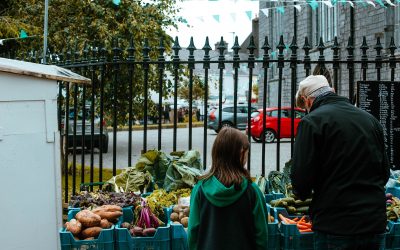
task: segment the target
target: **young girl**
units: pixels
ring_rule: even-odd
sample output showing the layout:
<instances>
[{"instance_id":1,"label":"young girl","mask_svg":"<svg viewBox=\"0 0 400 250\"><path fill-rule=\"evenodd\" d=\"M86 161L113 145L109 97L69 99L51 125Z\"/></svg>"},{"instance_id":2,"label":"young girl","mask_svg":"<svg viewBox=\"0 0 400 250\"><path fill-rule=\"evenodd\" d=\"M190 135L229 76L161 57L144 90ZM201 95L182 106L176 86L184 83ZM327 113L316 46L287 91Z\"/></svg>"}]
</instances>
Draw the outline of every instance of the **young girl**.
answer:
<instances>
[{"instance_id":1,"label":"young girl","mask_svg":"<svg viewBox=\"0 0 400 250\"><path fill-rule=\"evenodd\" d=\"M188 233L189 249L205 249L209 250L216 249L227 249L231 250L238 249L266 249L268 237L267 233L266 204L263 195L257 186L251 181L249 173L245 168L248 153L249 143L246 136L241 132L234 128L222 128L218 134L213 145L212 152L212 165L209 173L201 177L199 182L194 186L191 196L190 211Z\"/></svg>"}]
</instances>

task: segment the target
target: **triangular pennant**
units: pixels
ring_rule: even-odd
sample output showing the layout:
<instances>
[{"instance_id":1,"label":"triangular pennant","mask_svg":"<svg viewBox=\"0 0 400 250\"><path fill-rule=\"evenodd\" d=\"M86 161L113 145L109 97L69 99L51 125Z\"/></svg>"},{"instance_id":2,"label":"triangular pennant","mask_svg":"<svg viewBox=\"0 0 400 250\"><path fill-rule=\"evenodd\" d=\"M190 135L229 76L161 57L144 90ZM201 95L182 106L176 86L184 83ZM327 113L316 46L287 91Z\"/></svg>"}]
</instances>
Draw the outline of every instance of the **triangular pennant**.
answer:
<instances>
[{"instance_id":1,"label":"triangular pennant","mask_svg":"<svg viewBox=\"0 0 400 250\"><path fill-rule=\"evenodd\" d=\"M389 0L386 0L387 3L392 6L397 6Z\"/></svg>"},{"instance_id":2,"label":"triangular pennant","mask_svg":"<svg viewBox=\"0 0 400 250\"><path fill-rule=\"evenodd\" d=\"M263 13L267 16L265 17L269 17L269 9L261 9L262 13Z\"/></svg>"},{"instance_id":3,"label":"triangular pennant","mask_svg":"<svg viewBox=\"0 0 400 250\"><path fill-rule=\"evenodd\" d=\"M354 8L354 3L352 1L348 1L348 2L351 6L352 7Z\"/></svg>"},{"instance_id":4,"label":"triangular pennant","mask_svg":"<svg viewBox=\"0 0 400 250\"><path fill-rule=\"evenodd\" d=\"M276 54L276 51L272 51L274 52L271 52L271 57L274 58Z\"/></svg>"},{"instance_id":5,"label":"triangular pennant","mask_svg":"<svg viewBox=\"0 0 400 250\"><path fill-rule=\"evenodd\" d=\"M382 1L383 0L375 0L378 4L385 8L386 8L386 7Z\"/></svg>"},{"instance_id":6,"label":"triangular pennant","mask_svg":"<svg viewBox=\"0 0 400 250\"><path fill-rule=\"evenodd\" d=\"M252 11L246 11L246 15L247 15L250 21L252 18Z\"/></svg>"},{"instance_id":7,"label":"triangular pennant","mask_svg":"<svg viewBox=\"0 0 400 250\"><path fill-rule=\"evenodd\" d=\"M28 37L28 36L25 30L21 29L20 32L20 36L18 37L23 39Z\"/></svg>"},{"instance_id":8,"label":"triangular pennant","mask_svg":"<svg viewBox=\"0 0 400 250\"><path fill-rule=\"evenodd\" d=\"M118 6L120 4L120 0L113 0L113 2L112 0L113 4Z\"/></svg>"},{"instance_id":9,"label":"triangular pennant","mask_svg":"<svg viewBox=\"0 0 400 250\"><path fill-rule=\"evenodd\" d=\"M218 22L220 22L220 15L213 15L213 18Z\"/></svg>"},{"instance_id":10,"label":"triangular pennant","mask_svg":"<svg viewBox=\"0 0 400 250\"><path fill-rule=\"evenodd\" d=\"M236 20L236 13L230 13L230 15L233 21L235 22Z\"/></svg>"},{"instance_id":11,"label":"triangular pennant","mask_svg":"<svg viewBox=\"0 0 400 250\"><path fill-rule=\"evenodd\" d=\"M345 5L347 1L345 0L340 0L340 1L343 7L344 5L345 7Z\"/></svg>"},{"instance_id":12,"label":"triangular pennant","mask_svg":"<svg viewBox=\"0 0 400 250\"><path fill-rule=\"evenodd\" d=\"M366 1L366 3L372 5L374 7L376 7L375 3L372 1Z\"/></svg>"},{"instance_id":13,"label":"triangular pennant","mask_svg":"<svg viewBox=\"0 0 400 250\"><path fill-rule=\"evenodd\" d=\"M331 2L334 6L335 4L336 6L337 0L331 0Z\"/></svg>"},{"instance_id":14,"label":"triangular pennant","mask_svg":"<svg viewBox=\"0 0 400 250\"><path fill-rule=\"evenodd\" d=\"M333 3L332 5L331 1L322 1L322 3L324 3L327 7L332 8L333 7Z\"/></svg>"},{"instance_id":15,"label":"triangular pennant","mask_svg":"<svg viewBox=\"0 0 400 250\"><path fill-rule=\"evenodd\" d=\"M301 5L294 5L294 8L296 8L298 12L301 12Z\"/></svg>"},{"instance_id":16,"label":"triangular pennant","mask_svg":"<svg viewBox=\"0 0 400 250\"><path fill-rule=\"evenodd\" d=\"M318 2L317 4L316 0L311 0L313 1L308 2L312 9L312 10L316 10L318 7Z\"/></svg>"},{"instance_id":17,"label":"triangular pennant","mask_svg":"<svg viewBox=\"0 0 400 250\"><path fill-rule=\"evenodd\" d=\"M279 6L278 8L277 6L277 11L282 14L284 14L285 10L283 6Z\"/></svg>"}]
</instances>

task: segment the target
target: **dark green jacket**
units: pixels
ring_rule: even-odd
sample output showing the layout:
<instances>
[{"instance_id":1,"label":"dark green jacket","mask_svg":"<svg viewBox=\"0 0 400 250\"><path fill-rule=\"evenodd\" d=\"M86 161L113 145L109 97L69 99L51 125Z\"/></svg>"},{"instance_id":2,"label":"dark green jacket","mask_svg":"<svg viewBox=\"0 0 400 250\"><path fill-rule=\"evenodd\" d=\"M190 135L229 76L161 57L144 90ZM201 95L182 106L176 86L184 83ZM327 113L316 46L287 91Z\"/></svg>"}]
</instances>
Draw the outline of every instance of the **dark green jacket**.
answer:
<instances>
[{"instance_id":1,"label":"dark green jacket","mask_svg":"<svg viewBox=\"0 0 400 250\"><path fill-rule=\"evenodd\" d=\"M215 177L211 177L210 179L201 181L194 186L191 196L190 211L188 233L189 249L204 249L209 250L216 249L220 250L227 249L231 250L238 249L266 249L268 241L266 211L266 203L263 195L255 183L248 183L246 179L242 182L240 190L235 190L234 186L227 188Z\"/></svg>"},{"instance_id":2,"label":"dark green jacket","mask_svg":"<svg viewBox=\"0 0 400 250\"><path fill-rule=\"evenodd\" d=\"M383 129L377 119L370 114L352 105L347 98L332 93L316 98L308 115L303 118L299 124L295 143L291 178L295 194L301 198L306 198L314 192L310 211L313 222L313 229L329 234L343 235L372 234L384 233L386 224L385 185L389 176L389 164L385 149Z\"/></svg>"}]
</instances>

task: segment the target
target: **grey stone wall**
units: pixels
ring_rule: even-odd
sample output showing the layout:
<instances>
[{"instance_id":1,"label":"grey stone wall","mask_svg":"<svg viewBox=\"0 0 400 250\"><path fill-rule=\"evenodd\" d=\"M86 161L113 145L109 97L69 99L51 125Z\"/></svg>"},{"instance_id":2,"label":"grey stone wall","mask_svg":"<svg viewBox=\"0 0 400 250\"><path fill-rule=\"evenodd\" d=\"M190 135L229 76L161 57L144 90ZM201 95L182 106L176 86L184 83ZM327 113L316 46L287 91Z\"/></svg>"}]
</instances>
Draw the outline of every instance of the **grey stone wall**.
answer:
<instances>
[{"instance_id":1,"label":"grey stone wall","mask_svg":"<svg viewBox=\"0 0 400 250\"><path fill-rule=\"evenodd\" d=\"M376 53L374 47L379 36L383 48L388 48L395 28L394 8L389 6L386 8L379 7L375 8L369 5L365 7L359 6L354 7L354 60L361 60L361 50L360 48L364 35L369 47L367 54L370 60L375 59ZM318 44L317 35L315 26L316 20L315 14L309 6L303 6L301 13L296 10L297 16L297 45L299 48L297 52L298 58L303 61L304 55L303 45L307 35L310 44L313 48L310 52L311 60L318 60L319 52L316 48ZM274 52L278 43L276 35L279 31L274 18L277 14L276 10L270 10L269 18L260 10L273 4L260 1L259 26L259 43L261 47L264 43L266 35ZM347 60L348 53L346 49L350 35L350 5L338 3L334 8L338 8L338 27L337 34L339 45L341 48L339 54L341 60ZM274 65L268 71L267 96L267 106L276 106L278 98L278 76L276 73L276 66ZM286 7L283 16L283 28L281 31L283 35L285 44L289 46L292 42L294 32L294 8ZM291 87L292 75L289 63L285 63L285 67L283 71L282 86L282 106L290 105L291 101ZM338 86L337 93L344 96L349 96L349 72L347 68L347 64L343 63L338 71ZM326 48L324 52L325 60L331 61L333 56L332 46L333 41L324 42ZM304 64L297 65L297 71L296 90L299 82L306 76ZM369 64L367 72L367 80L377 80L377 74L375 68L375 64ZM357 63L354 70L354 89L356 86L356 81L362 80L361 64ZM390 69L388 64L383 64L381 71L381 80L390 80ZM259 90L259 106L262 107L262 98L264 86L264 74L261 74ZM383 58L387 58L389 54L389 49L382 49ZM326 67L330 70L333 79L333 72L332 63L325 63ZM285 59L289 59L291 54L291 50L285 50ZM317 64L312 64L311 73ZM262 49L259 56L263 55ZM399 78L398 72L395 79ZM400 41L394 41L398 44Z\"/></svg>"}]
</instances>

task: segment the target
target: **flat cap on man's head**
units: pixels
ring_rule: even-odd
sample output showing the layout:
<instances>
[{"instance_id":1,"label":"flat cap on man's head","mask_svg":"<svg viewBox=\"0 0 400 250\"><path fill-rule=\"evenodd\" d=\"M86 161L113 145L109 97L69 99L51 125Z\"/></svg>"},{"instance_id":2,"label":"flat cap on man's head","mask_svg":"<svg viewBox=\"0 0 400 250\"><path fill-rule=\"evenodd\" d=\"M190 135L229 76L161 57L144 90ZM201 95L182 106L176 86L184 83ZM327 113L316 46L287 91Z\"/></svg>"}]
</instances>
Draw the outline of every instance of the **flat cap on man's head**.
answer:
<instances>
[{"instance_id":1,"label":"flat cap on man's head","mask_svg":"<svg viewBox=\"0 0 400 250\"><path fill-rule=\"evenodd\" d=\"M325 87L329 87L329 85L328 81L325 76L321 75L310 75L300 82L298 92L297 90L296 97L296 105L299 107L304 108L304 104L301 97L302 96L308 97L309 96L313 93L321 88Z\"/></svg>"}]
</instances>

